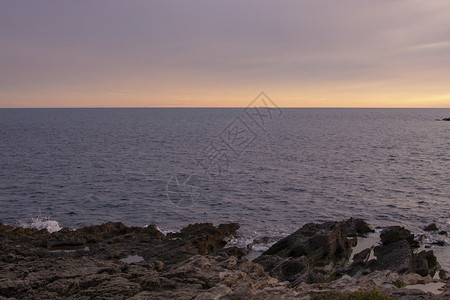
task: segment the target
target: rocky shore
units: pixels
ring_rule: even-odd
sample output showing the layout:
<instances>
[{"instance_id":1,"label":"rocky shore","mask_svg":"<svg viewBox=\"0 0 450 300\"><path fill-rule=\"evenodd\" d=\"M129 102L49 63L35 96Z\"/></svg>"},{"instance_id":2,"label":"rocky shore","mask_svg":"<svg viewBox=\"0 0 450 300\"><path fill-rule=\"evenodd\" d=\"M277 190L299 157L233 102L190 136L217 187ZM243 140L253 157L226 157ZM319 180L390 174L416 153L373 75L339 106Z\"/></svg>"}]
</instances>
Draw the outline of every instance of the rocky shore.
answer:
<instances>
[{"instance_id":1,"label":"rocky shore","mask_svg":"<svg viewBox=\"0 0 450 300\"><path fill-rule=\"evenodd\" d=\"M233 223L214 226L209 223L189 225L179 232L163 235L155 225L146 227L128 227L121 223L111 223L74 230L67 228L50 234L46 229L21 228L0 224L0 299L341 299L345 299L354 292L363 291L376 295L372 299L450 299L450 282L445 271L440 266L432 250L418 250L419 242L407 229L397 226L385 228L380 235L380 244L371 246L355 253L354 248L362 237L373 232L372 227L364 221L352 218L341 222L308 223L294 233L272 245L269 249L252 261L248 259L251 247L244 248L228 247L226 242L236 234L240 224ZM439 289L438 295L416 288L425 287Z\"/></svg>"}]
</instances>

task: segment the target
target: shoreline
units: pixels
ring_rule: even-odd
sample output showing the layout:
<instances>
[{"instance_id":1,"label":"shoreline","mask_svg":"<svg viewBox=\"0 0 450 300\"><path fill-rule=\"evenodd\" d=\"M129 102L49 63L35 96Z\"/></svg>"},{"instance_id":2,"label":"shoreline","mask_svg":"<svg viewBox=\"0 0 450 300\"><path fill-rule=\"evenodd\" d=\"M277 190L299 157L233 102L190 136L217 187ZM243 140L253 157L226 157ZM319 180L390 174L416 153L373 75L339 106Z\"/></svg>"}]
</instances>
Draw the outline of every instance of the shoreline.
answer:
<instances>
[{"instance_id":1,"label":"shoreline","mask_svg":"<svg viewBox=\"0 0 450 300\"><path fill-rule=\"evenodd\" d=\"M446 272L440 267L432 249L415 250L414 236L406 229L394 226L380 232L382 245L370 245L365 249L361 249L363 238L374 231L370 225L361 220L351 218L340 222L308 223L292 234L278 241L254 240L245 248L238 248L232 244L240 224L232 223L215 226L210 223L202 223L189 225L178 232L163 234L155 224L144 227L128 227L121 223L109 223L85 227L75 230L66 228L50 233L45 229L22 228L0 224L0 299L11 297L23 299L53 299L64 297L68 299L109 298L155 299L169 297L181 299L209 299L217 296L230 297L243 293L249 297L283 295L296 299L303 299L332 291L354 292L356 287L360 290L367 288L368 281L377 283L371 286L384 293L403 299L412 299L413 295L424 295L430 299L439 299L450 294L450 285ZM441 294L436 295L409 288L418 284L434 284ZM249 255L254 249L258 256L249 261ZM395 282L403 282L408 288L395 287ZM385 237L390 234L391 242ZM400 264L392 263L400 259Z\"/></svg>"}]
</instances>

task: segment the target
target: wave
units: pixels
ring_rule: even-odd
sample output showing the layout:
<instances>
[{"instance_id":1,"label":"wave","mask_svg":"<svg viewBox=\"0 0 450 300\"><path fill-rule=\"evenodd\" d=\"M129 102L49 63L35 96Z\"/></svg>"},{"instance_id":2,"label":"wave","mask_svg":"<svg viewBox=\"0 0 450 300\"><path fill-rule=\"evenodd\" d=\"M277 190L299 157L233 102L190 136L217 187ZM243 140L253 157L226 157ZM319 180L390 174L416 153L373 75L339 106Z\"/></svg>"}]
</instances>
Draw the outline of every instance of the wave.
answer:
<instances>
[{"instance_id":1,"label":"wave","mask_svg":"<svg viewBox=\"0 0 450 300\"><path fill-rule=\"evenodd\" d=\"M56 232L62 229L61 228L61 227L57 221L53 220L52 220L48 217L28 217L30 218L26 220L22 220L18 221L18 225L19 227L28 228L35 228L39 230L46 229L50 233Z\"/></svg>"}]
</instances>

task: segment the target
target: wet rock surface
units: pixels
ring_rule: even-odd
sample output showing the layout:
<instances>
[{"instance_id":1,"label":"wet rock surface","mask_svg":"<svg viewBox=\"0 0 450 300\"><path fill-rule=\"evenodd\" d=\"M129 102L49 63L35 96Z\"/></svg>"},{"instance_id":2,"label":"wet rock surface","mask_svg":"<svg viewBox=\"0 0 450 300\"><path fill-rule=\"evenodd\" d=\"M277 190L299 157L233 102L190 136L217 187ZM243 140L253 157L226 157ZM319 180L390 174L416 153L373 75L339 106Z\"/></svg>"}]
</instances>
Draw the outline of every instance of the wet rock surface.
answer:
<instances>
[{"instance_id":1,"label":"wet rock surface","mask_svg":"<svg viewBox=\"0 0 450 300\"><path fill-rule=\"evenodd\" d=\"M430 224L424 228L424 231L437 231L439 230L435 223L431 223L433 224Z\"/></svg>"},{"instance_id":2,"label":"wet rock surface","mask_svg":"<svg viewBox=\"0 0 450 300\"><path fill-rule=\"evenodd\" d=\"M396 233L387 231L383 236L383 244L376 249L377 260L367 260L372 249L365 249L353 257L353 264L348 263L353 246L347 236L365 235L373 229L362 220L350 219L341 222L309 223L292 234L276 243L254 261L249 261L245 257L249 250L226 246L226 239L236 235L239 225L235 223L214 226L208 223L190 225L176 233L162 234L156 226L141 227L128 227L121 223L110 223L82 228L78 230L64 229L50 234L45 230L7 226L0 223L0 299L214 299L309 299L314 295L336 290L348 292L375 288L392 296L402 299L443 299L450 296L449 281L439 280L446 284L444 293L438 295L396 287L395 283L401 281L410 284L432 282L431 273L437 271L444 275L431 250L414 253L407 230L394 229ZM349 276L349 269L360 271ZM125 263L127 257L131 257L131 263Z\"/></svg>"}]
</instances>

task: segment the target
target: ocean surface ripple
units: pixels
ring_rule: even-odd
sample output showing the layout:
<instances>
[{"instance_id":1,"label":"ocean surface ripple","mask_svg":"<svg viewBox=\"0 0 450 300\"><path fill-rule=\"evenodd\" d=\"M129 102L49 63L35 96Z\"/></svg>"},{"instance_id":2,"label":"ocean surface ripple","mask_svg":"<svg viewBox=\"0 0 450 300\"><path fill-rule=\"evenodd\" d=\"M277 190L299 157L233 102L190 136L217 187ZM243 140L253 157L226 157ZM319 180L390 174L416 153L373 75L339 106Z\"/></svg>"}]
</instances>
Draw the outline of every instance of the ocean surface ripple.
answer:
<instances>
[{"instance_id":1,"label":"ocean surface ripple","mask_svg":"<svg viewBox=\"0 0 450 300\"><path fill-rule=\"evenodd\" d=\"M443 230L450 231L450 123L435 121L450 115L450 109L283 109L283 114L262 129L249 128L255 137L242 152L236 154L223 143L223 133L237 117L242 115L243 109L144 109L0 109L0 222L14 225L41 216L58 221L59 225L75 227L112 221L121 221L128 225L142 226L153 223L167 230L177 229L189 223L202 222L239 222L246 236L283 236L312 221L341 220L350 216L362 218L376 226L400 224L417 231L433 221ZM215 170L202 168L204 158L215 158ZM217 148L222 153L220 162L210 153ZM175 192L170 189L185 184L188 178L190 184Z\"/></svg>"}]
</instances>

